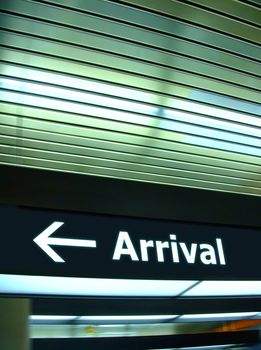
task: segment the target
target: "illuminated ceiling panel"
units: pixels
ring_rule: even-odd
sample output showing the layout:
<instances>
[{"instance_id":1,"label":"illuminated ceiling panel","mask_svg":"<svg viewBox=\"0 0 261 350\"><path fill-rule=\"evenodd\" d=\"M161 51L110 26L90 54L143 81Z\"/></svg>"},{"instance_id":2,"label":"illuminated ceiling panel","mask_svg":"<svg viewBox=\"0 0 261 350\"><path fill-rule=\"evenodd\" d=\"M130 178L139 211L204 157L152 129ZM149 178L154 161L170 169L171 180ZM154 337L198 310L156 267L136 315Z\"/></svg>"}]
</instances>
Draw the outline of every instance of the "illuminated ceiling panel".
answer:
<instances>
[{"instance_id":1,"label":"illuminated ceiling panel","mask_svg":"<svg viewBox=\"0 0 261 350\"><path fill-rule=\"evenodd\" d=\"M261 297L261 281L216 281L178 280L160 280L162 281L154 280L128 279L82 278L70 277L39 276L22 275L0 274L0 294L30 295L79 296L112 297L186 297L192 298L213 297L217 298L228 297ZM104 285L106 285L107 289L103 289Z\"/></svg>"},{"instance_id":2,"label":"illuminated ceiling panel","mask_svg":"<svg viewBox=\"0 0 261 350\"><path fill-rule=\"evenodd\" d=\"M159 1L143 0L112 1L96 0L90 1L58 0L52 1L10 0L0 2L1 13L0 82L1 90L0 113L0 163L11 165L181 186L254 195L261 195L260 167L261 159L260 56L260 7L256 1L249 2L229 0L212 3L195 0L186 1L172 0Z\"/></svg>"}]
</instances>

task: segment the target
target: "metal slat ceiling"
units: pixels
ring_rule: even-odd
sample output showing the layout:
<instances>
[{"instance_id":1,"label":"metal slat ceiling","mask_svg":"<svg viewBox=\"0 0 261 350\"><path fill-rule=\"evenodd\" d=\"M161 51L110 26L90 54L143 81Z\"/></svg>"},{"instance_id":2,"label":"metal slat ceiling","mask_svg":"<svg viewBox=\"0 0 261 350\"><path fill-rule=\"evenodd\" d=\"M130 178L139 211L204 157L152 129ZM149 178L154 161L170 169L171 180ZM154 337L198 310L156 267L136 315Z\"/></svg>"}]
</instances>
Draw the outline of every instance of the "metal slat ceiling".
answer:
<instances>
[{"instance_id":1,"label":"metal slat ceiling","mask_svg":"<svg viewBox=\"0 0 261 350\"><path fill-rule=\"evenodd\" d=\"M56 0L50 1L11 0L0 2L1 43L0 54L1 61L0 164L38 168L181 186L255 195L261 195L260 157L261 153L260 62L261 57L260 42L261 3L257 1L221 0L214 2L202 0L129 0L123 1L87 0Z\"/></svg>"}]
</instances>

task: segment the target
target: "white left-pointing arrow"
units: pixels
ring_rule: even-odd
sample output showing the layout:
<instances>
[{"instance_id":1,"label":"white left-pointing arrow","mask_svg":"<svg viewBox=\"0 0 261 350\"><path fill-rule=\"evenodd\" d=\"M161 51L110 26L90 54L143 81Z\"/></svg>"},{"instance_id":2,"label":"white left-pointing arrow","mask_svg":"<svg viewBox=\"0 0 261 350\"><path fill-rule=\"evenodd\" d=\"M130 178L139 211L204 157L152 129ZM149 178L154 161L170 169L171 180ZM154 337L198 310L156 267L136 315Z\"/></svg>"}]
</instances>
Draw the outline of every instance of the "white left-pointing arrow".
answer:
<instances>
[{"instance_id":1,"label":"white left-pointing arrow","mask_svg":"<svg viewBox=\"0 0 261 350\"><path fill-rule=\"evenodd\" d=\"M83 247L87 247L96 248L96 241L94 240L82 240L78 239L58 238L50 237L52 233L53 233L60 227L65 223L61 222L55 221L37 236L33 241L51 258L56 262L66 262L49 246L51 245L66 246Z\"/></svg>"}]
</instances>

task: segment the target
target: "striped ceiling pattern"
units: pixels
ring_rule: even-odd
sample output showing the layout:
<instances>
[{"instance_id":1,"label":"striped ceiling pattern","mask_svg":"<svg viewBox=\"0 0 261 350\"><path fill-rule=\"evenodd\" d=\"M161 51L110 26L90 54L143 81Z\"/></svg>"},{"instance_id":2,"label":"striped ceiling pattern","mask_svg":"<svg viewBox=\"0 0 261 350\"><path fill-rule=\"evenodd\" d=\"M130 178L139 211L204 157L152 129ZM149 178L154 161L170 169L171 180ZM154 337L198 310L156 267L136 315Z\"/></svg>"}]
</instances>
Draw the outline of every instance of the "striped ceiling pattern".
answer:
<instances>
[{"instance_id":1,"label":"striped ceiling pattern","mask_svg":"<svg viewBox=\"0 0 261 350\"><path fill-rule=\"evenodd\" d=\"M103 0L9 0L0 2L0 21L1 25L0 72L1 95L0 108L0 163L4 164L108 177L253 195L261 195L261 137L260 78L261 0L220 0L216 1L196 0L128 0L123 1Z\"/></svg>"}]
</instances>

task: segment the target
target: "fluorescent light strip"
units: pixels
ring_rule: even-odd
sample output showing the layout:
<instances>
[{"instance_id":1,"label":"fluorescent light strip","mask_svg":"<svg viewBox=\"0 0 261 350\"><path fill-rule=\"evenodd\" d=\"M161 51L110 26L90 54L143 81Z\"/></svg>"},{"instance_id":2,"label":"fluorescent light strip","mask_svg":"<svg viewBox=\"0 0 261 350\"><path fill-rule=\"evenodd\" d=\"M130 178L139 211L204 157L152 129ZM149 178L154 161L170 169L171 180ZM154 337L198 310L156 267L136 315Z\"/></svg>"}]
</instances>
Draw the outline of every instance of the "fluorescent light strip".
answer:
<instances>
[{"instance_id":1,"label":"fluorescent light strip","mask_svg":"<svg viewBox=\"0 0 261 350\"><path fill-rule=\"evenodd\" d=\"M154 350L219 350L224 348L228 348L233 346L237 346L237 347L241 344L228 344L224 345L217 345L203 346L189 347L175 348L153 349Z\"/></svg>"},{"instance_id":2,"label":"fluorescent light strip","mask_svg":"<svg viewBox=\"0 0 261 350\"><path fill-rule=\"evenodd\" d=\"M240 313L222 313L202 314L191 314L183 315L178 318L176 322L181 322L179 323L186 322L201 322L216 321L220 321L237 320L253 318L254 316L258 315L259 312L244 312Z\"/></svg>"},{"instance_id":3,"label":"fluorescent light strip","mask_svg":"<svg viewBox=\"0 0 261 350\"><path fill-rule=\"evenodd\" d=\"M55 321L57 323L67 321L74 321L74 323L109 323L113 324L117 323L127 323L131 322L136 323L144 323L144 324L153 322L153 323L157 322L176 323L176 322L181 323L185 322L188 323L200 322L217 321L228 321L232 320L253 319L259 319L261 316L260 312L240 312L236 313L222 313L200 314L172 315L103 315L85 316L43 315L32 315L28 318L32 323L37 322L41 322L46 323Z\"/></svg>"},{"instance_id":4,"label":"fluorescent light strip","mask_svg":"<svg viewBox=\"0 0 261 350\"><path fill-rule=\"evenodd\" d=\"M234 313L220 313L202 314L189 314L181 316L180 318L194 319L197 318L217 318L215 317L221 318L225 318L234 317L238 318L243 317L251 317L256 315L260 313L258 312L236 312Z\"/></svg>"},{"instance_id":5,"label":"fluorescent light strip","mask_svg":"<svg viewBox=\"0 0 261 350\"><path fill-rule=\"evenodd\" d=\"M217 345L205 346L189 347L185 347L178 349L181 350L219 350L225 348L223 349L234 346L238 347L241 344L226 344L224 345ZM170 349L173 350L177 350L175 349Z\"/></svg>"},{"instance_id":6,"label":"fluorescent light strip","mask_svg":"<svg viewBox=\"0 0 261 350\"><path fill-rule=\"evenodd\" d=\"M124 279L81 278L67 277L57 277L18 275L12 275L0 274L0 293L34 295L56 295L89 296L177 296L188 288L192 287L197 281L184 281L176 280L172 281L166 280L146 280Z\"/></svg>"},{"instance_id":7,"label":"fluorescent light strip","mask_svg":"<svg viewBox=\"0 0 261 350\"><path fill-rule=\"evenodd\" d=\"M30 317L29 315L29 320L32 321L65 321L69 321L73 320L78 317L77 316L73 316L57 315L31 315Z\"/></svg>"},{"instance_id":8,"label":"fluorescent light strip","mask_svg":"<svg viewBox=\"0 0 261 350\"><path fill-rule=\"evenodd\" d=\"M0 293L11 294L44 295L59 295L104 296L176 296L181 294L182 297L211 296L252 296L261 295L261 281L203 281L193 287L198 281L194 280L150 280L124 279L86 278L64 277L42 276L16 275L6 274L0 274ZM106 284L106 290L104 287Z\"/></svg>"},{"instance_id":9,"label":"fluorescent light strip","mask_svg":"<svg viewBox=\"0 0 261 350\"><path fill-rule=\"evenodd\" d=\"M211 296L243 296L247 295L250 296L254 296L261 295L261 281L203 281L193 288L184 293L182 296L186 297Z\"/></svg>"},{"instance_id":10,"label":"fluorescent light strip","mask_svg":"<svg viewBox=\"0 0 261 350\"><path fill-rule=\"evenodd\" d=\"M134 321L142 321L145 323L144 321L164 321L171 320L179 316L177 315L125 315L121 316L82 316L77 320L82 321L86 321L90 322L95 321L97 322L102 321L108 322L113 321L113 322L118 321L127 321L125 322Z\"/></svg>"}]
</instances>

